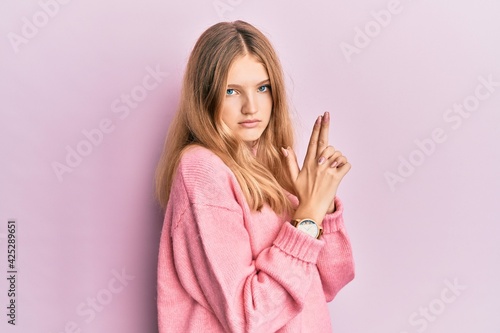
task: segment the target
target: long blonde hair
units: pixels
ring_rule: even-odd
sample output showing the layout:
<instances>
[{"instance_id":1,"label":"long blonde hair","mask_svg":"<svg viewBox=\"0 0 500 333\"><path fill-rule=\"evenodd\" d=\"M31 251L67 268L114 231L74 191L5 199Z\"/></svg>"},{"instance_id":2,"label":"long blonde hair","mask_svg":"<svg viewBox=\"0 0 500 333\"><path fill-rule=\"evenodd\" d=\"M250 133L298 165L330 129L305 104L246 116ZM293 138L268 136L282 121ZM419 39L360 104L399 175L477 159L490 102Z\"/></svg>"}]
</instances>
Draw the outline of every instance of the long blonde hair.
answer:
<instances>
[{"instance_id":1,"label":"long blonde hair","mask_svg":"<svg viewBox=\"0 0 500 333\"><path fill-rule=\"evenodd\" d=\"M198 40L190 56L184 76L179 108L170 126L163 152L156 171L156 196L162 208L166 208L174 175L184 148L195 144L208 148L220 157L233 172L252 210L261 210L265 202L277 213L291 212L291 204L284 190L294 194L293 186L286 163L280 152L280 147L293 147L293 132L288 108L281 64L269 40L257 29L248 23L241 21L217 23L205 31ZM231 64L237 58L248 54L255 56L267 70L271 86L272 104L271 120L259 140L255 156L243 142L227 131L227 127L222 125L221 108L226 89L228 72Z\"/></svg>"}]
</instances>

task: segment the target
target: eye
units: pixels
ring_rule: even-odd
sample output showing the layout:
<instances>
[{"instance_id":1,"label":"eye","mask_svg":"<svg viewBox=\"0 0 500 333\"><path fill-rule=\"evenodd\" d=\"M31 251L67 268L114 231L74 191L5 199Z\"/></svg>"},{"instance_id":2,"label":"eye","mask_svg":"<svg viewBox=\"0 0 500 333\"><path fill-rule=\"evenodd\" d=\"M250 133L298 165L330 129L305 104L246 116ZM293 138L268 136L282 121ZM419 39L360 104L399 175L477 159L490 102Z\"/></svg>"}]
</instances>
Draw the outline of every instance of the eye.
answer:
<instances>
[{"instance_id":1,"label":"eye","mask_svg":"<svg viewBox=\"0 0 500 333\"><path fill-rule=\"evenodd\" d=\"M271 87L269 86L271 85L262 85L264 86L260 86L258 89L259 92L265 92L269 91Z\"/></svg>"},{"instance_id":2,"label":"eye","mask_svg":"<svg viewBox=\"0 0 500 333\"><path fill-rule=\"evenodd\" d=\"M227 89L226 91L226 95L233 95L237 92L233 89Z\"/></svg>"}]
</instances>

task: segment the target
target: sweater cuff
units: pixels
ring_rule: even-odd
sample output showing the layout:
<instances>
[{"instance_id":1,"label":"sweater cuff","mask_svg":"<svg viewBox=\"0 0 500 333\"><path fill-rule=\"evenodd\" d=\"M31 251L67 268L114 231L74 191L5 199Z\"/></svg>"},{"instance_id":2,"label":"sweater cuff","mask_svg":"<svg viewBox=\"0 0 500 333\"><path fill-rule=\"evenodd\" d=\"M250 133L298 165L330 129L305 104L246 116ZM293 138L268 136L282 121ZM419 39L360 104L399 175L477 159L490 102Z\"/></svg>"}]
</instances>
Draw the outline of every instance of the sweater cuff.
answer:
<instances>
[{"instance_id":1,"label":"sweater cuff","mask_svg":"<svg viewBox=\"0 0 500 333\"><path fill-rule=\"evenodd\" d=\"M318 256L325 243L321 240L312 237L303 232L298 230L289 222L284 222L284 223L277 237L274 242L274 245L284 252L303 261L315 264Z\"/></svg>"},{"instance_id":2,"label":"sweater cuff","mask_svg":"<svg viewBox=\"0 0 500 333\"><path fill-rule=\"evenodd\" d=\"M326 234L336 232L343 228L344 228L343 215L343 211L344 209L342 201L336 196L334 199L335 207L335 211L332 213L326 215L324 219L322 224L323 228L323 233Z\"/></svg>"}]
</instances>

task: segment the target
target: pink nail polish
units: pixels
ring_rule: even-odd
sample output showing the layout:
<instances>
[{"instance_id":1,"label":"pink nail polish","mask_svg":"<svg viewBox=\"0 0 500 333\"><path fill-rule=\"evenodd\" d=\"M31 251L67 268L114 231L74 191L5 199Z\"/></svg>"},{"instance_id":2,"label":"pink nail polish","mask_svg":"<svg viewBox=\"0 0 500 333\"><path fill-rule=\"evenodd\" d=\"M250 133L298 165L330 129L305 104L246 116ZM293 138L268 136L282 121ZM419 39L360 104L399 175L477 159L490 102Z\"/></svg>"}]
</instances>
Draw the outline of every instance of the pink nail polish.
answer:
<instances>
[{"instance_id":1,"label":"pink nail polish","mask_svg":"<svg viewBox=\"0 0 500 333\"><path fill-rule=\"evenodd\" d=\"M338 164L338 162L336 161L334 161L331 166L333 168L335 168Z\"/></svg>"},{"instance_id":2,"label":"pink nail polish","mask_svg":"<svg viewBox=\"0 0 500 333\"><path fill-rule=\"evenodd\" d=\"M318 164L321 165L325 162L326 158L322 156L321 156L318 161Z\"/></svg>"}]
</instances>

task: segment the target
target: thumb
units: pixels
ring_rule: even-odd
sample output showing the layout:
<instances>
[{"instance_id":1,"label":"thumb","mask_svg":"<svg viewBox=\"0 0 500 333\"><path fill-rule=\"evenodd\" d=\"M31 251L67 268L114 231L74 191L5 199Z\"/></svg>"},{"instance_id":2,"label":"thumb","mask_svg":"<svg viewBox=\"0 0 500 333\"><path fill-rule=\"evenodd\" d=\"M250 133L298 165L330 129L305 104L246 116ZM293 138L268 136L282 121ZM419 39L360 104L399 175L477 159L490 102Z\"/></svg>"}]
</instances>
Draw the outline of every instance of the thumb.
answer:
<instances>
[{"instance_id":1,"label":"thumb","mask_svg":"<svg viewBox=\"0 0 500 333\"><path fill-rule=\"evenodd\" d=\"M291 177L293 182L295 182L298 177L300 170L295 153L291 147L287 147L287 148L282 147L281 149L284 156L285 156L286 162L290 172Z\"/></svg>"}]
</instances>

